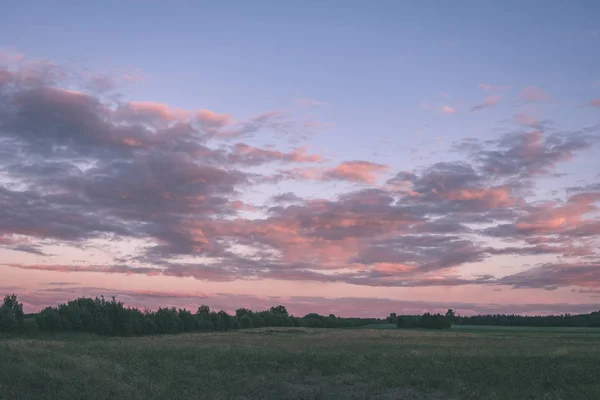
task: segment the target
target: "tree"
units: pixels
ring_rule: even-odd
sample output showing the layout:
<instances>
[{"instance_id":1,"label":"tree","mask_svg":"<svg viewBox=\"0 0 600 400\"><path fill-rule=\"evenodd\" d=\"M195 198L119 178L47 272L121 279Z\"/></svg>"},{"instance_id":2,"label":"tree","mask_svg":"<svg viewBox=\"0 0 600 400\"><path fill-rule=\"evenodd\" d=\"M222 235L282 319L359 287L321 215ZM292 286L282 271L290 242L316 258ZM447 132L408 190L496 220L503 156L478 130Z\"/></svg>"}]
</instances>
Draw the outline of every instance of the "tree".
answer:
<instances>
[{"instance_id":1,"label":"tree","mask_svg":"<svg viewBox=\"0 0 600 400\"><path fill-rule=\"evenodd\" d=\"M200 305L202 306L198 307L196 314L200 316L209 317L211 312L209 306L205 305Z\"/></svg>"},{"instance_id":2,"label":"tree","mask_svg":"<svg viewBox=\"0 0 600 400\"><path fill-rule=\"evenodd\" d=\"M240 322L241 328L245 329L252 328L253 326L253 324L251 316L247 314L245 314L240 318Z\"/></svg>"},{"instance_id":3,"label":"tree","mask_svg":"<svg viewBox=\"0 0 600 400\"><path fill-rule=\"evenodd\" d=\"M248 309L244 308L240 308L236 309L236 318L240 319L244 316L247 315L252 314L252 311Z\"/></svg>"},{"instance_id":4,"label":"tree","mask_svg":"<svg viewBox=\"0 0 600 400\"><path fill-rule=\"evenodd\" d=\"M391 312L387 318L386 316L386 321L393 324L396 324L397 320L397 315L395 312Z\"/></svg>"},{"instance_id":5,"label":"tree","mask_svg":"<svg viewBox=\"0 0 600 400\"><path fill-rule=\"evenodd\" d=\"M270 312L274 314L282 315L287 316L289 315L287 309L282 305L278 305L278 306L270 308Z\"/></svg>"},{"instance_id":6,"label":"tree","mask_svg":"<svg viewBox=\"0 0 600 400\"><path fill-rule=\"evenodd\" d=\"M449 319L452 322L454 322L455 318L455 314L453 309L448 309L445 315L445 317Z\"/></svg>"},{"instance_id":7,"label":"tree","mask_svg":"<svg viewBox=\"0 0 600 400\"><path fill-rule=\"evenodd\" d=\"M0 332L22 332L24 324L24 314L22 304L19 303L16 294L4 296L2 307L0 307Z\"/></svg>"}]
</instances>

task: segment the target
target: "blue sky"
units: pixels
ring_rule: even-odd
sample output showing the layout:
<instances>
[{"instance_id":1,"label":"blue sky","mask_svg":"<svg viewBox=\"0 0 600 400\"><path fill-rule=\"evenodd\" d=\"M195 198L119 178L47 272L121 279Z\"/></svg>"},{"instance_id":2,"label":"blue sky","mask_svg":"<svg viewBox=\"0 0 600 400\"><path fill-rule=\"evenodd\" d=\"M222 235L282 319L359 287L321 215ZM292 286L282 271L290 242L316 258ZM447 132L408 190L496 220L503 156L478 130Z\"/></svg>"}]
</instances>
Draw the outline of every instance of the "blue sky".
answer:
<instances>
[{"instance_id":1,"label":"blue sky","mask_svg":"<svg viewBox=\"0 0 600 400\"><path fill-rule=\"evenodd\" d=\"M338 196L370 188L390 190L385 182L399 172L422 171L441 161L463 161L479 169L483 149L470 155L455 150L457 142L472 137L482 146L497 146L502 135L542 135L541 146L552 154L558 134L577 150L558 154L533 176L490 176L485 191L510 187L515 201L506 202L519 218L533 218L548 211L532 208L544 200L568 201L567 187L595 184L600 166L597 148L575 141L573 134L588 128L593 135L600 118L598 106L589 106L600 97L600 4L595 1L558 2L538 1L478 1L428 2L406 1L308 1L154 2L68 2L5 2L0 20L0 54L23 54L27 61L9 62L6 67L11 73L36 59L49 60L69 72L71 78L53 86L84 91L87 80L101 75L119 80L118 103L151 101L182 110L206 109L244 122L268 112L278 112L280 121L304 137L274 135L273 129L260 129L251 135L210 142L210 147L227 149L240 141L259 148L287 152L298 146L327 160L314 168L333 168L341 162L358 161L380 164L375 185L343 171L318 172L327 177L255 182L252 187L235 188L243 201L259 207L270 202L269 197L287 191L309 199L324 198L334 201ZM506 255L495 254L470 265L464 264L440 272L441 276L482 269L498 277ZM266 176L287 167L266 163L243 168ZM519 263L518 271L555 259L555 253L539 255L536 260ZM34 257L3 248L13 262L32 262ZM529 299L553 300L531 284ZM532 149L509 143L515 154L530 158ZM404 292L394 291L394 299L413 294L414 284ZM29 242L49 240L53 235L28 237ZM155 244L159 237L147 234L144 244ZM245 294L249 289L241 284L230 290ZM4 228L6 237L24 232ZM485 238L497 245L508 238ZM340 288L339 295L353 293L353 288ZM105 102L104 94L84 93ZM581 295L573 295L572 302L588 301ZM558 289L572 294L573 284ZM60 263L70 264L69 256L61 256ZM421 265L418 260L407 260L408 266ZM14 276L15 285L29 278ZM446 196L464 196L466 192L451 192ZM258 215L268 218L264 208ZM217 286L209 280L201 285Z\"/></svg>"}]
</instances>

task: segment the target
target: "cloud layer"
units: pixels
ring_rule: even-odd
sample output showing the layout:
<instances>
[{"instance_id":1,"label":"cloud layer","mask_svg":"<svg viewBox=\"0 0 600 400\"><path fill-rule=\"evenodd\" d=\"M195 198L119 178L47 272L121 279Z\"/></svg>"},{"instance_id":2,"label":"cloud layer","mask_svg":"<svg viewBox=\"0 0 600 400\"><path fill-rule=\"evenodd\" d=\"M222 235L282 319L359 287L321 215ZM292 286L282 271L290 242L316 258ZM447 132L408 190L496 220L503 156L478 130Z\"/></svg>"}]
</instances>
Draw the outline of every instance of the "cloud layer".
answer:
<instances>
[{"instance_id":1,"label":"cloud layer","mask_svg":"<svg viewBox=\"0 0 600 400\"><path fill-rule=\"evenodd\" d=\"M493 140L467 139L455 143L457 161L440 161L411 171L394 171L390 166L366 160L332 160L305 147L276 149L252 143L253 135L266 132L275 136L296 134L299 125L282 112L269 111L241 121L229 113L204 109L184 110L156 102L115 101L98 94L112 87L108 79L91 78L86 92L68 89L67 75L60 67L44 62L22 62L18 68L0 70L0 249L39 256L39 262L4 262L4 266L24 270L186 277L217 282L270 279L285 281L294 280L385 287L488 285L551 290L570 287L583 290L600 286L600 255L598 251L600 186L597 182L571 188L566 198L539 200L535 195L538 181L556 175L558 167L597 145L598 127L569 131L551 131L523 116L516 116L517 127ZM92 241L121 242L128 240L138 244L126 253L115 252L109 263L77 263L55 257L47 250L53 246L87 248ZM503 277L483 269L474 275L461 269L466 266L481 265L507 255L540 256L539 262ZM304 198L293 192L276 192L278 183L320 184L335 181L347 185L333 196ZM519 94L526 102L543 102L549 98L540 88L527 87ZM253 205L246 194L268 186L271 194L262 204ZM493 94L471 110L493 107L501 98Z\"/></svg>"}]
</instances>

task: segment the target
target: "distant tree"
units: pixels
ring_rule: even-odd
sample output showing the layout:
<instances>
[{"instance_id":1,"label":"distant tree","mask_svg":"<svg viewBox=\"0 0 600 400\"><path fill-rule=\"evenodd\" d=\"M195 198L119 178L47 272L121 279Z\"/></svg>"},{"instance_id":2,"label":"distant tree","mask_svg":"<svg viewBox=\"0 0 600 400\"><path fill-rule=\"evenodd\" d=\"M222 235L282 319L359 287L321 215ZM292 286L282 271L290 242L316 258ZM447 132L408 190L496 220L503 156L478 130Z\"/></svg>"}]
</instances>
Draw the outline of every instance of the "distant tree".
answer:
<instances>
[{"instance_id":1,"label":"distant tree","mask_svg":"<svg viewBox=\"0 0 600 400\"><path fill-rule=\"evenodd\" d=\"M223 330L229 330L234 329L234 318L226 312L222 310L217 313L219 316L223 324Z\"/></svg>"},{"instance_id":2,"label":"distant tree","mask_svg":"<svg viewBox=\"0 0 600 400\"><path fill-rule=\"evenodd\" d=\"M279 306L272 307L270 308L270 312L274 314L289 316L287 309L282 305L277 305Z\"/></svg>"},{"instance_id":3,"label":"distant tree","mask_svg":"<svg viewBox=\"0 0 600 400\"><path fill-rule=\"evenodd\" d=\"M249 314L245 314L240 318L240 322L241 328L245 329L252 328L253 326L253 322L251 317Z\"/></svg>"},{"instance_id":4,"label":"distant tree","mask_svg":"<svg viewBox=\"0 0 600 400\"><path fill-rule=\"evenodd\" d=\"M13 295L6 295L3 300L2 306L0 308L0 332L13 332L15 333L23 331L24 323L24 314L22 306L19 302L16 295L12 294Z\"/></svg>"},{"instance_id":5,"label":"distant tree","mask_svg":"<svg viewBox=\"0 0 600 400\"><path fill-rule=\"evenodd\" d=\"M209 317L211 312L209 306L205 305L200 305L202 306L198 307L196 314L200 316L202 316Z\"/></svg>"},{"instance_id":6,"label":"distant tree","mask_svg":"<svg viewBox=\"0 0 600 400\"><path fill-rule=\"evenodd\" d=\"M396 324L397 320L397 315L395 312L391 312L387 318L386 316L386 321L393 324Z\"/></svg>"},{"instance_id":7,"label":"distant tree","mask_svg":"<svg viewBox=\"0 0 600 400\"><path fill-rule=\"evenodd\" d=\"M196 330L197 328L197 320L193 314L189 311L184 309L179 309L178 312L178 316L181 321L183 328L184 332L192 332Z\"/></svg>"},{"instance_id":8,"label":"distant tree","mask_svg":"<svg viewBox=\"0 0 600 400\"><path fill-rule=\"evenodd\" d=\"M36 317L36 321L40 330L40 331L55 332L59 332L65 330L65 325L62 320L60 316L57 308L53 307L47 307L40 312Z\"/></svg>"},{"instance_id":9,"label":"distant tree","mask_svg":"<svg viewBox=\"0 0 600 400\"><path fill-rule=\"evenodd\" d=\"M252 326L255 328L263 327L267 325L266 324L265 320L261 315L257 313L254 313L250 315L250 316L252 320Z\"/></svg>"},{"instance_id":10,"label":"distant tree","mask_svg":"<svg viewBox=\"0 0 600 400\"><path fill-rule=\"evenodd\" d=\"M246 315L252 314L252 311L248 309L244 308L239 308L237 309L236 310L236 318L242 319L241 318Z\"/></svg>"}]
</instances>

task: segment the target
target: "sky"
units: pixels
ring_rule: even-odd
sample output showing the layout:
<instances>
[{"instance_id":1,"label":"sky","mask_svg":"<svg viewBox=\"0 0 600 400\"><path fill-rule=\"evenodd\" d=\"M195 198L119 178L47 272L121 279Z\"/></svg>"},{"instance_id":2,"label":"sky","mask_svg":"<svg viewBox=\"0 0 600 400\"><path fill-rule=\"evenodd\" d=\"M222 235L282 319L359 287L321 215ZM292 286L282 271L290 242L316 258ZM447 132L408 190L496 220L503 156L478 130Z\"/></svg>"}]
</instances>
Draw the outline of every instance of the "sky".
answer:
<instances>
[{"instance_id":1,"label":"sky","mask_svg":"<svg viewBox=\"0 0 600 400\"><path fill-rule=\"evenodd\" d=\"M218 2L5 2L0 19L0 293L17 293L28 313L81 296L113 296L129 305L154 309L160 306L263 309L283 303L295 316L313 312L346 316L373 316L454 309L460 314L491 313L543 314L588 312L600 309L600 4L595 1L552 2L482 1L425 2L407 1Z\"/></svg>"}]
</instances>

